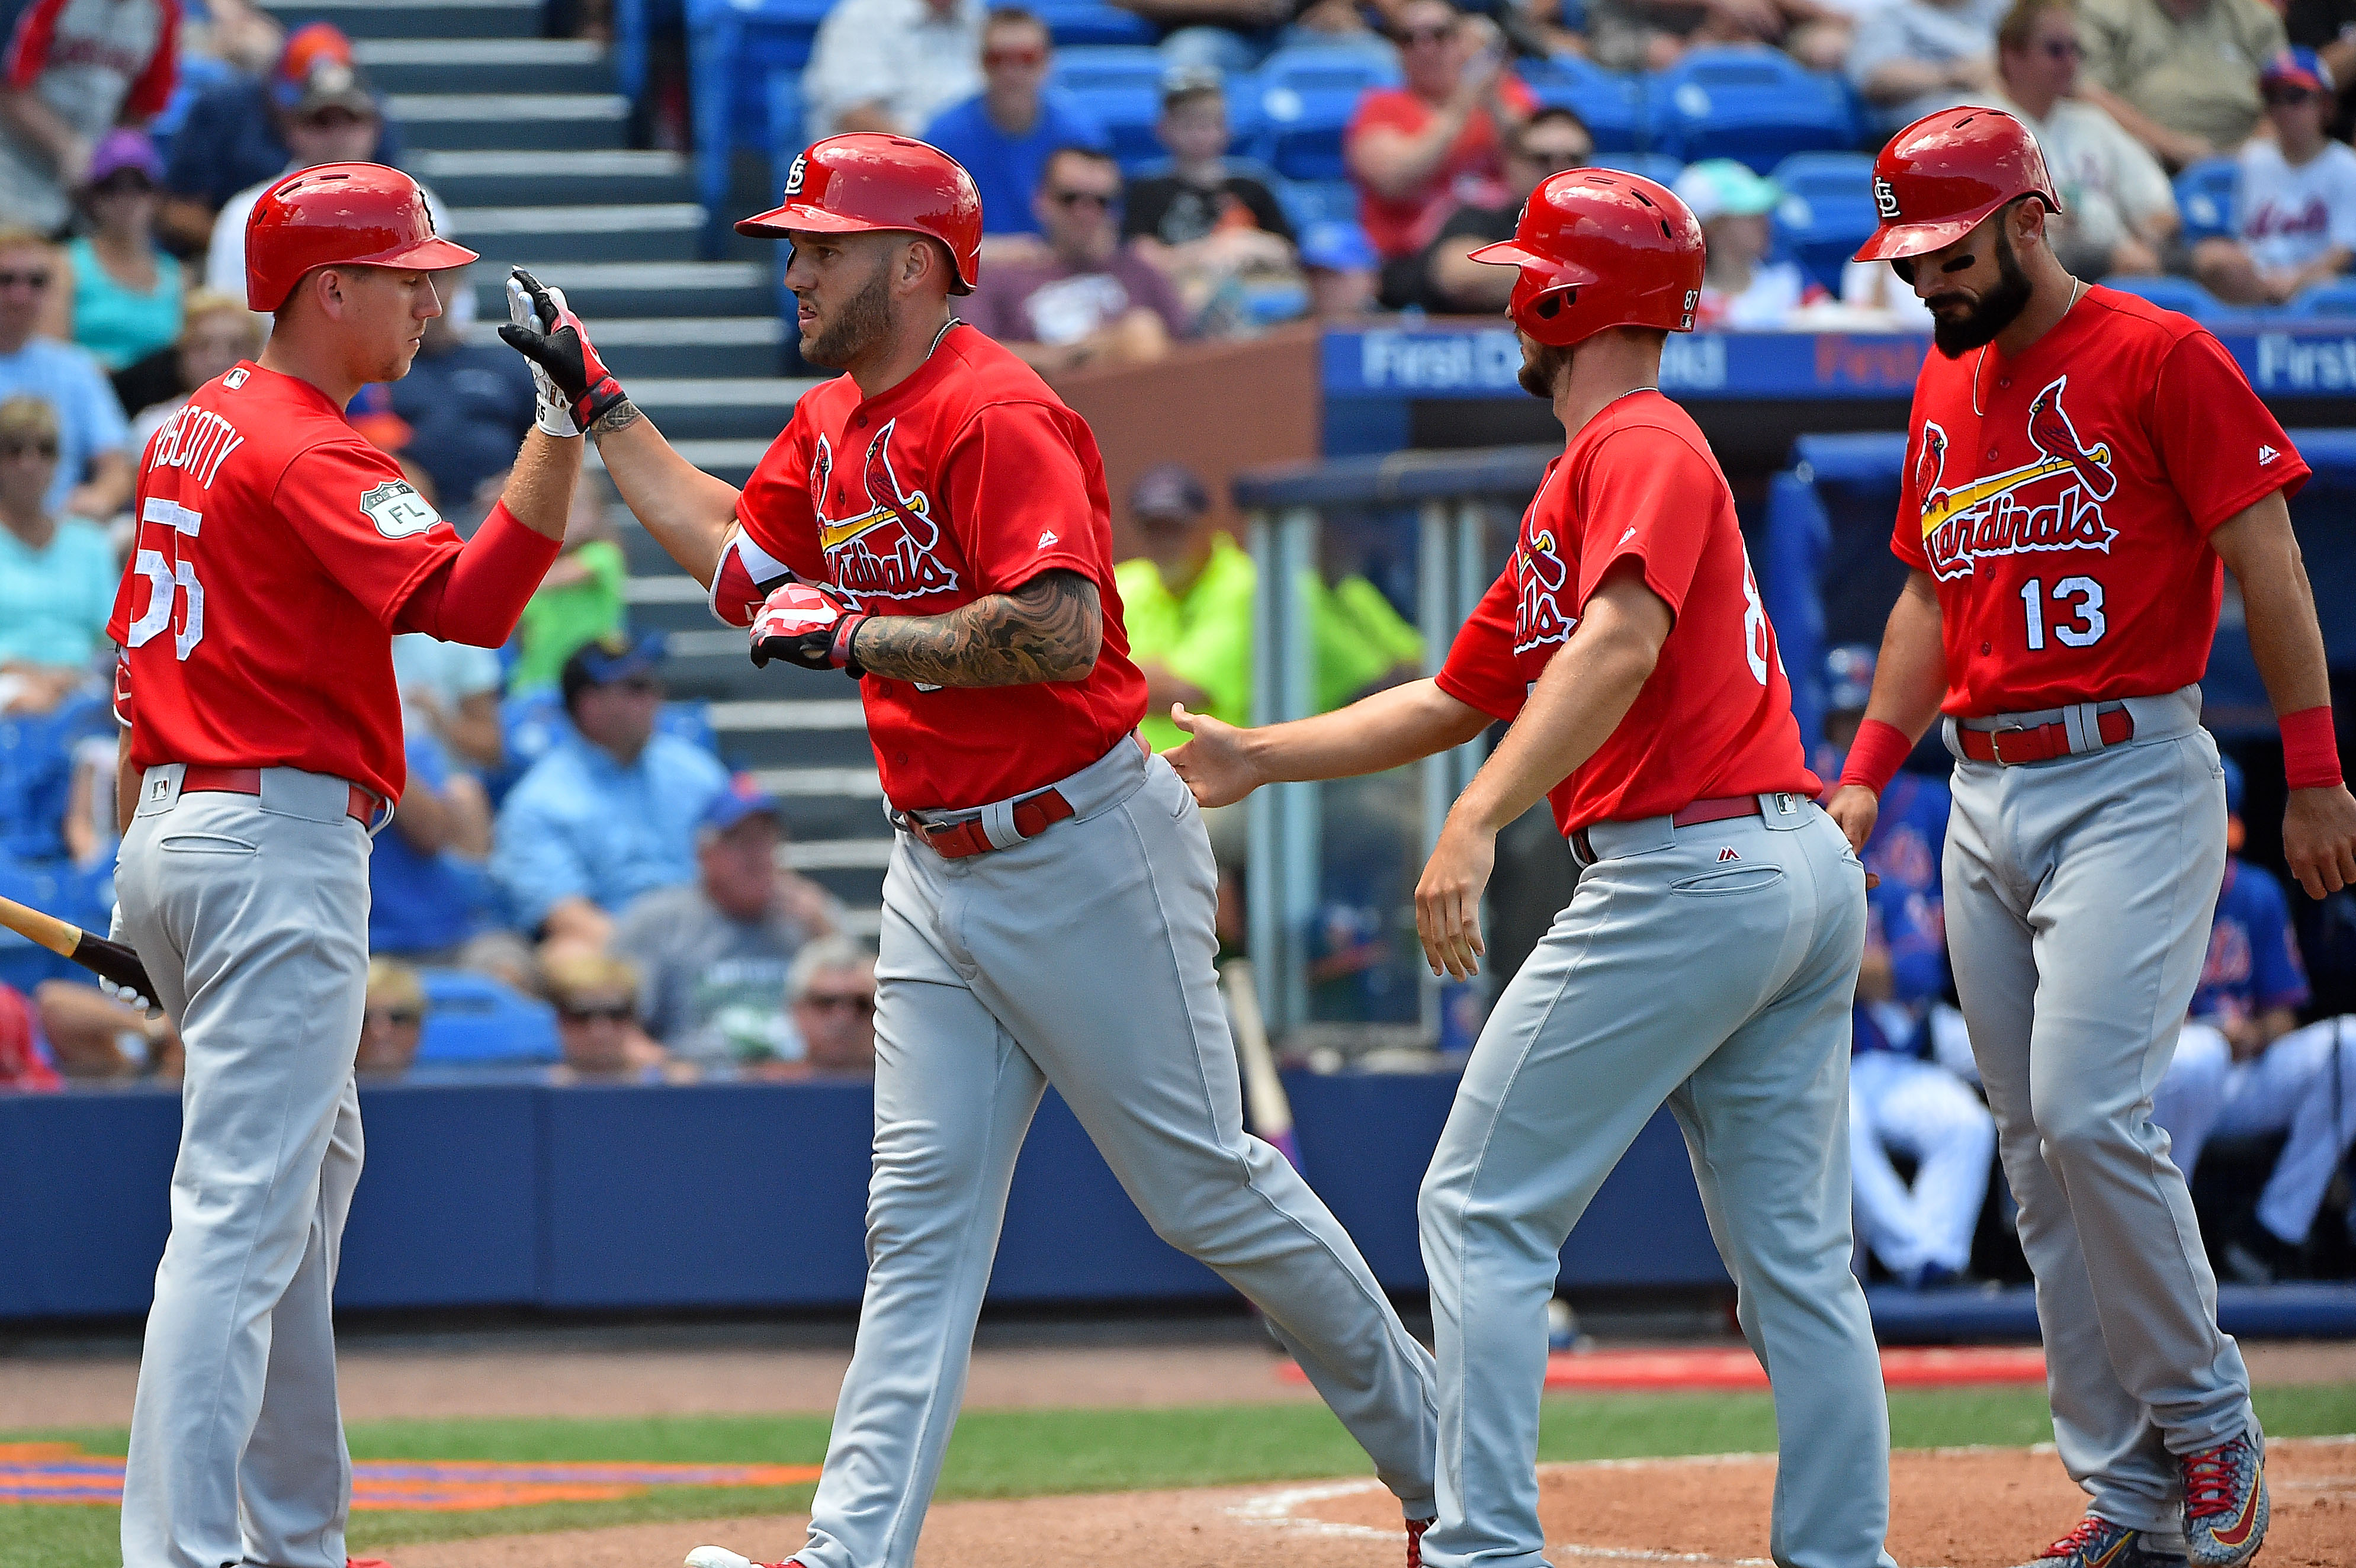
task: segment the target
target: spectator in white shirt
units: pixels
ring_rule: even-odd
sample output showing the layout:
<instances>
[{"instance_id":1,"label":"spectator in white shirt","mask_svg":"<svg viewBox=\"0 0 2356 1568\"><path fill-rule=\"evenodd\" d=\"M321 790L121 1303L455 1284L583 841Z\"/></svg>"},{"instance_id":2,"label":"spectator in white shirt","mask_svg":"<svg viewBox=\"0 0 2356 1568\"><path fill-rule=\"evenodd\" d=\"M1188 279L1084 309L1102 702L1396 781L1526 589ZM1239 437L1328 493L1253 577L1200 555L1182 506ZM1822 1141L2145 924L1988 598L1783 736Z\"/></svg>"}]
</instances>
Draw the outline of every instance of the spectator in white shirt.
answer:
<instances>
[{"instance_id":1,"label":"spectator in white shirt","mask_svg":"<svg viewBox=\"0 0 2356 1568\"><path fill-rule=\"evenodd\" d=\"M2103 109L2075 96L2084 50L2071 0L2019 0L1997 28L1998 65L2005 102L2029 125L2043 153L2064 210L2047 229L2057 253L2070 272L2092 281L2116 274L2150 275L2165 271L2161 259L2180 225L2172 187L2158 159Z\"/></svg>"},{"instance_id":2,"label":"spectator in white shirt","mask_svg":"<svg viewBox=\"0 0 2356 1568\"><path fill-rule=\"evenodd\" d=\"M1707 264L1695 325L1704 330L1778 330L1802 306L1829 297L1795 261L1765 261L1772 241L1772 214L1783 196L1779 186L1733 159L1711 159L1689 165L1674 187L1702 226L1707 246Z\"/></svg>"},{"instance_id":3,"label":"spectator in white shirt","mask_svg":"<svg viewBox=\"0 0 2356 1568\"><path fill-rule=\"evenodd\" d=\"M2307 48L2283 49L2261 72L2261 90L2274 139L2254 138L2240 152L2234 235L2201 240L2193 251L2196 275L2218 297L2233 304L2285 304L2309 286L2341 273L2356 257L2356 150L2329 139L2324 131L2333 105L2334 87L2329 69Z\"/></svg>"},{"instance_id":4,"label":"spectator in white shirt","mask_svg":"<svg viewBox=\"0 0 2356 1568\"><path fill-rule=\"evenodd\" d=\"M877 132L916 136L942 111L977 94L985 86L979 59L985 7L979 0L840 0L821 24L802 80L807 135L812 140L845 132Z\"/></svg>"}]
</instances>

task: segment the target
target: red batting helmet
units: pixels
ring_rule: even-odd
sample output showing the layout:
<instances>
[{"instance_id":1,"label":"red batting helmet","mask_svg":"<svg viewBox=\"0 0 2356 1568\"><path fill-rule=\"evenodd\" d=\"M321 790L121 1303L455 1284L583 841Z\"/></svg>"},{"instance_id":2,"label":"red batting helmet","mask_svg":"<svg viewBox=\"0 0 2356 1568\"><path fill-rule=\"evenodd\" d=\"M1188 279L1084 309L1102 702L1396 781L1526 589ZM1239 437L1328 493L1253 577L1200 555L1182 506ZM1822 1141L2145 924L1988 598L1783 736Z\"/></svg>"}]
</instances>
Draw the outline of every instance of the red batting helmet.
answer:
<instances>
[{"instance_id":1,"label":"red batting helmet","mask_svg":"<svg viewBox=\"0 0 2356 1568\"><path fill-rule=\"evenodd\" d=\"M277 311L306 272L327 264L359 264L430 271L459 267L478 259L477 252L438 237L423 192L414 180L397 169L368 163L320 165L291 176L263 192L248 215L245 232L248 307L260 314Z\"/></svg>"},{"instance_id":2,"label":"red batting helmet","mask_svg":"<svg viewBox=\"0 0 2356 1568\"><path fill-rule=\"evenodd\" d=\"M949 155L921 141L885 133L851 133L821 139L796 158L786 179L781 206L737 222L736 231L752 236L783 237L794 231L848 233L885 230L916 232L939 240L950 252L956 275L950 293L970 294L978 281L982 214L979 191L969 174Z\"/></svg>"},{"instance_id":3,"label":"red batting helmet","mask_svg":"<svg viewBox=\"0 0 2356 1568\"><path fill-rule=\"evenodd\" d=\"M1556 173L1540 185L1525 204L1513 239L1472 251L1472 260L1521 268L1510 298L1509 315L1518 328L1541 344L1568 347L1606 327L1630 325L1690 332L1702 284L1705 251L1702 229L1685 202L1653 180L1615 170L1589 167Z\"/></svg>"},{"instance_id":4,"label":"red batting helmet","mask_svg":"<svg viewBox=\"0 0 2356 1568\"><path fill-rule=\"evenodd\" d=\"M1981 106L1945 109L1920 119L1893 136L1875 158L1872 188L1880 225L1855 254L1858 261L1892 260L1927 253L1954 243L2005 204L2024 195L2037 195L2053 213L2062 211L2041 152L2029 129L2011 113Z\"/></svg>"}]
</instances>

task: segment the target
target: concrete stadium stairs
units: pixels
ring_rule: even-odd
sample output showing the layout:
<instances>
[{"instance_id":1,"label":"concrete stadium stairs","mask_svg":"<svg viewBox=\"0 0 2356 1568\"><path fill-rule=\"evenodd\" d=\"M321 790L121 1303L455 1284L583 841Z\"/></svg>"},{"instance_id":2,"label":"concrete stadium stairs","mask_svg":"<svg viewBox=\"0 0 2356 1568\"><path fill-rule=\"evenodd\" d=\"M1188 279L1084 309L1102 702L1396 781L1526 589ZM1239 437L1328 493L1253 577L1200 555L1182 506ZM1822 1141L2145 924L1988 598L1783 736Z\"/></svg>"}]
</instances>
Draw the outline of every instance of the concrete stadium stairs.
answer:
<instances>
[{"instance_id":1,"label":"concrete stadium stairs","mask_svg":"<svg viewBox=\"0 0 2356 1568\"><path fill-rule=\"evenodd\" d=\"M740 485L809 383L778 376L784 338L770 244L730 238L724 260L701 259L706 219L682 155L628 148L629 106L616 91L605 48L592 42L540 38L539 0L303 0L270 7L285 25L329 20L355 39L359 60L402 127L411 169L450 208L455 235L485 256L473 272L480 338L495 342L508 267L518 262L566 292L634 399L693 463ZM702 592L634 522L625 522L633 620L672 635L668 677L676 695L705 699L726 757L755 773L786 801L790 862L834 890L872 933L890 839L855 689L844 677L749 665L742 635L712 620Z\"/></svg>"}]
</instances>

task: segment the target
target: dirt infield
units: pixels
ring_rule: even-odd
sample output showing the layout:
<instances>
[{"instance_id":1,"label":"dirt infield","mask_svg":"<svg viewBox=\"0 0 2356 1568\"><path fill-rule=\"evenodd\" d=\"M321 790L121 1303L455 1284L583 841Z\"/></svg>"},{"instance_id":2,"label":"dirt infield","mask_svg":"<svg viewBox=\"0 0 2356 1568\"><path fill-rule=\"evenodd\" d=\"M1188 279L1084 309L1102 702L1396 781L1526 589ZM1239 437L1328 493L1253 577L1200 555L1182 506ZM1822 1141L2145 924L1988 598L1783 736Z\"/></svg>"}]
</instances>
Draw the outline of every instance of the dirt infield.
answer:
<instances>
[{"instance_id":1,"label":"dirt infield","mask_svg":"<svg viewBox=\"0 0 2356 1568\"><path fill-rule=\"evenodd\" d=\"M341 1400L347 1421L434 1418L831 1413L849 1355L848 1349L398 1349L357 1348L337 1358ZM1249 1339L1241 1343L982 1348L975 1353L966 1409L1126 1407L1314 1401L1306 1383L1282 1380L1274 1349ZM137 1371L135 1358L119 1355L87 1359L0 1359L0 1429L128 1424ZM2270 1385L2356 1381L2356 1342L2245 1344L2254 1381Z\"/></svg>"},{"instance_id":2,"label":"dirt infield","mask_svg":"<svg viewBox=\"0 0 2356 1568\"><path fill-rule=\"evenodd\" d=\"M924 1568L1027 1568L1041 1563L1143 1563L1158 1568L1396 1568L1399 1537L1395 1506L1373 1480L1322 1484L945 1504L932 1510L916 1559ZM1541 1507L1550 1554L1560 1563L1586 1560L1763 1568L1774 1463L1769 1456L1733 1456L1701 1459L1620 1461L1544 1467ZM2001 1568L2027 1560L2075 1520L2083 1501L2049 1450L1904 1452L1894 1457L1891 1553L1908 1567ZM400 1548L395 1568L666 1568L707 1541L750 1553L780 1554L801 1541L802 1519L774 1517L466 1541ZM2260 1562L2264 1568L2356 1568L2356 1440L2279 1441L2269 1455L2274 1523Z\"/></svg>"}]
</instances>

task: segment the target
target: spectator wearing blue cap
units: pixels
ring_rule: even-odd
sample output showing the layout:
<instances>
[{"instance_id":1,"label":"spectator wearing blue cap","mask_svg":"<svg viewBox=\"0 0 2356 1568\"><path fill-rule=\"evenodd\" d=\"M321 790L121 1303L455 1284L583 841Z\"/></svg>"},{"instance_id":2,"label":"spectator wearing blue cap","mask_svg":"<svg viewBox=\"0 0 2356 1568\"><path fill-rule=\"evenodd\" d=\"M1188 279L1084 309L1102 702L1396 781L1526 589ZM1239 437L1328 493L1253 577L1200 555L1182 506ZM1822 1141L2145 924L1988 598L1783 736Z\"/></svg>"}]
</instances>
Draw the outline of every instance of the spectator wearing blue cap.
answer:
<instances>
[{"instance_id":1,"label":"spectator wearing blue cap","mask_svg":"<svg viewBox=\"0 0 2356 1568\"><path fill-rule=\"evenodd\" d=\"M2336 100L2332 74L2311 48L2291 48L2279 52L2261 73L2260 88L2273 138L2254 137L2239 153L2233 235L2201 240L2193 250L2194 272L2211 292L2230 304L2279 305L2312 284L2343 273L2356 257L2356 152L2326 134Z\"/></svg>"},{"instance_id":2,"label":"spectator wearing blue cap","mask_svg":"<svg viewBox=\"0 0 2356 1568\"><path fill-rule=\"evenodd\" d=\"M647 892L630 904L618 923L613 946L634 965L640 979L640 1023L675 1057L707 1069L796 1060L801 1048L787 1011L787 978L795 955L809 943L840 931L844 916L840 901L813 881L779 867L779 853L785 836L777 802L749 775L738 773L711 800L695 829L696 880L691 884Z\"/></svg>"},{"instance_id":3,"label":"spectator wearing blue cap","mask_svg":"<svg viewBox=\"0 0 2356 1568\"><path fill-rule=\"evenodd\" d=\"M563 666L559 687L572 727L509 792L495 827L491 871L522 928L540 939L543 954L605 950L613 934L615 914L646 891L691 884L696 875L694 831L712 802L727 785L727 773L716 758L691 742L656 731L665 690L656 672L664 650L659 634L635 638L618 635L583 645Z\"/></svg>"}]
</instances>

